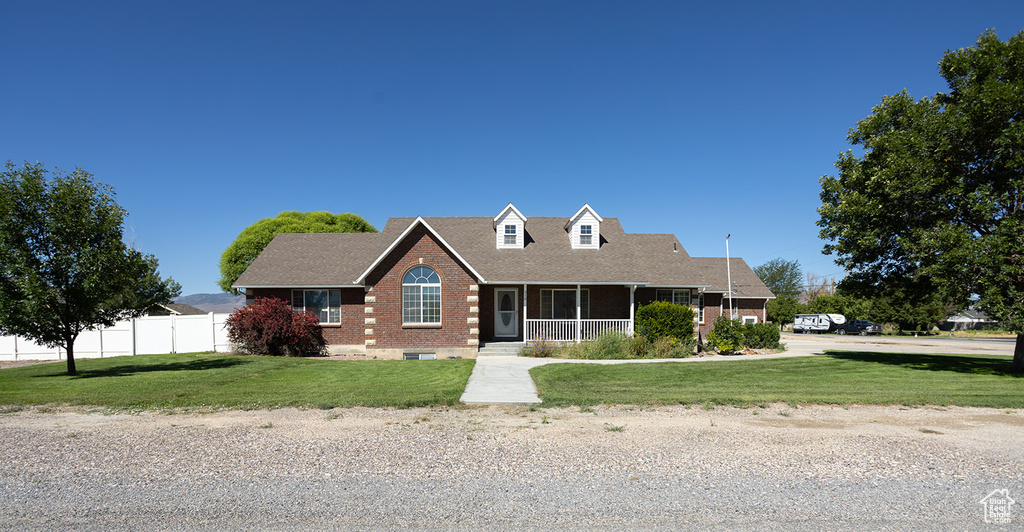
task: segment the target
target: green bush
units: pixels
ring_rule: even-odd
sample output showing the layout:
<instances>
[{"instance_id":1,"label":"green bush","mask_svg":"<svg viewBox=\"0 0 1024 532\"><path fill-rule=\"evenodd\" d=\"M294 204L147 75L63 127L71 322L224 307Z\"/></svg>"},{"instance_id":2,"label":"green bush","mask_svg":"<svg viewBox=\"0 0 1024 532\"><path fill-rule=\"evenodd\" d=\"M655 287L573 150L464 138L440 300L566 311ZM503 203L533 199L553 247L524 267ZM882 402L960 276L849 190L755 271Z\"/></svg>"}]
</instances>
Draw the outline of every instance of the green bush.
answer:
<instances>
[{"instance_id":1,"label":"green bush","mask_svg":"<svg viewBox=\"0 0 1024 532\"><path fill-rule=\"evenodd\" d=\"M728 354L741 349L779 349L780 334L775 325L767 323L749 324L744 324L737 320L730 320L725 315L717 317L714 326L708 336L708 342L710 346L720 353Z\"/></svg>"},{"instance_id":2,"label":"green bush","mask_svg":"<svg viewBox=\"0 0 1024 532\"><path fill-rule=\"evenodd\" d=\"M653 341L639 335L630 337L617 332L610 331L593 340L587 341L576 344L570 344L561 348L556 356L563 358L592 360L625 359L682 358L692 356L695 348L695 340L684 341L671 337L663 337Z\"/></svg>"},{"instance_id":3,"label":"green bush","mask_svg":"<svg viewBox=\"0 0 1024 532\"><path fill-rule=\"evenodd\" d=\"M656 301L645 305L641 305L636 312L636 333L651 340L667 337L675 338L682 342L689 342L694 336L694 310L689 307L662 301Z\"/></svg>"},{"instance_id":4,"label":"green bush","mask_svg":"<svg viewBox=\"0 0 1024 532\"><path fill-rule=\"evenodd\" d=\"M716 320L712 329L708 335L708 343L712 348L721 353L729 354L743 347L743 324L736 320L732 320L721 314Z\"/></svg>"},{"instance_id":5,"label":"green bush","mask_svg":"<svg viewBox=\"0 0 1024 532\"><path fill-rule=\"evenodd\" d=\"M757 324L745 324L743 327L743 347L753 349L776 349L779 347L780 335L779 331L773 324L765 323L759 323Z\"/></svg>"}]
</instances>

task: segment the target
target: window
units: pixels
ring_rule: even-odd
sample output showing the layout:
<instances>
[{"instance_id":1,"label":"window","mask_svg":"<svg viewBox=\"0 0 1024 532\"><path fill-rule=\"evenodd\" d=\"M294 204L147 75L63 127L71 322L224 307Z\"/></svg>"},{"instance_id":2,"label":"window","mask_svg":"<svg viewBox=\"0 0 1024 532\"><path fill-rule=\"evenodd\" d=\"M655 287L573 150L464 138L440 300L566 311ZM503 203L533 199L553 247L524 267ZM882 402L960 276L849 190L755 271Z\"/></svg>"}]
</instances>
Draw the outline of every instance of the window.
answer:
<instances>
[{"instance_id":1,"label":"window","mask_svg":"<svg viewBox=\"0 0 1024 532\"><path fill-rule=\"evenodd\" d=\"M340 290L292 290L292 307L295 312L311 311L317 315L321 324L340 324L340 309L341 303Z\"/></svg>"},{"instance_id":2,"label":"window","mask_svg":"<svg viewBox=\"0 0 1024 532\"><path fill-rule=\"evenodd\" d=\"M543 289L541 292L541 319L576 319L576 290ZM581 319L589 319L590 315L589 310L589 290L583 288L580 292Z\"/></svg>"},{"instance_id":3,"label":"window","mask_svg":"<svg viewBox=\"0 0 1024 532\"><path fill-rule=\"evenodd\" d=\"M402 286L402 320L404 324L441 324L441 290L440 279L436 271L427 266L420 265L412 268L404 276Z\"/></svg>"},{"instance_id":4,"label":"window","mask_svg":"<svg viewBox=\"0 0 1024 532\"><path fill-rule=\"evenodd\" d=\"M664 301L684 306L690 306L690 289L658 289L656 292L656 301Z\"/></svg>"},{"instance_id":5,"label":"window","mask_svg":"<svg viewBox=\"0 0 1024 532\"><path fill-rule=\"evenodd\" d=\"M435 360L437 356L433 353L403 353L403 360Z\"/></svg>"},{"instance_id":6,"label":"window","mask_svg":"<svg viewBox=\"0 0 1024 532\"><path fill-rule=\"evenodd\" d=\"M517 242L516 226L511 224L504 226L504 245L515 245Z\"/></svg>"},{"instance_id":7,"label":"window","mask_svg":"<svg viewBox=\"0 0 1024 532\"><path fill-rule=\"evenodd\" d=\"M592 245L593 239L592 229L592 225L581 225L580 230L579 245L584 246L588 246Z\"/></svg>"},{"instance_id":8,"label":"window","mask_svg":"<svg viewBox=\"0 0 1024 532\"><path fill-rule=\"evenodd\" d=\"M704 315L705 305L704 298L704 294L700 293L698 297L698 322L703 324L705 320Z\"/></svg>"},{"instance_id":9,"label":"window","mask_svg":"<svg viewBox=\"0 0 1024 532\"><path fill-rule=\"evenodd\" d=\"M751 316L747 315L742 317L742 322L745 324L757 324L758 320L757 316Z\"/></svg>"}]
</instances>

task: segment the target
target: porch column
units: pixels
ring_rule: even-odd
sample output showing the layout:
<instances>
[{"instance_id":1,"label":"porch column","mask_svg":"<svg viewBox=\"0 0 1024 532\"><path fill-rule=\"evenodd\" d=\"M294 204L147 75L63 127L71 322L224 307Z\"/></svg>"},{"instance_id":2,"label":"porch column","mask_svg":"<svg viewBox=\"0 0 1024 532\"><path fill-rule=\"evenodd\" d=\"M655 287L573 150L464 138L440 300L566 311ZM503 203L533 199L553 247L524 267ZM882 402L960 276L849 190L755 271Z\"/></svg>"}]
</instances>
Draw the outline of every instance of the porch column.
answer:
<instances>
[{"instance_id":1,"label":"porch column","mask_svg":"<svg viewBox=\"0 0 1024 532\"><path fill-rule=\"evenodd\" d=\"M629 311L630 318L630 336L635 335L635 305L634 300L636 285L630 285L630 313Z\"/></svg>"},{"instance_id":2,"label":"porch column","mask_svg":"<svg viewBox=\"0 0 1024 532\"><path fill-rule=\"evenodd\" d=\"M581 314L581 285L577 284L576 287L576 299L577 303L576 308L576 342L579 343L581 342L582 329Z\"/></svg>"},{"instance_id":3,"label":"porch column","mask_svg":"<svg viewBox=\"0 0 1024 532\"><path fill-rule=\"evenodd\" d=\"M529 341L527 329L527 285L528 284L524 283L523 288L523 309L521 323L522 321L523 333L523 339L524 343Z\"/></svg>"}]
</instances>

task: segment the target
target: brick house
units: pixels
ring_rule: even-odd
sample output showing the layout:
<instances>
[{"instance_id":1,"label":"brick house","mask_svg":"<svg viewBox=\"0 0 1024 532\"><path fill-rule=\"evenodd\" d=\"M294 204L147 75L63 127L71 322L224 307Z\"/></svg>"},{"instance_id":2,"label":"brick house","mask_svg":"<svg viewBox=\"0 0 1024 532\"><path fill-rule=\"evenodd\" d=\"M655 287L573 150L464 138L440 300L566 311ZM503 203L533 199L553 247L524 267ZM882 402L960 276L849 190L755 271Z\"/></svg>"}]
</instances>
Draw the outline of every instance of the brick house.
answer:
<instances>
[{"instance_id":1,"label":"brick house","mask_svg":"<svg viewBox=\"0 0 1024 532\"><path fill-rule=\"evenodd\" d=\"M727 258L690 257L673 234L627 234L616 218L602 218L587 204L570 217L526 217L510 203L496 217L391 217L380 233L278 234L233 285L251 300L274 296L291 302L294 309L317 311L332 351L396 358L426 355L475 357L479 344L494 341L576 340L593 337L609 329L632 335L636 307L654 300L666 300L694 308L700 333L706 335L718 315L729 312ZM774 296L741 258L731 258L732 308L739 319L750 322L764 322L766 301Z\"/></svg>"}]
</instances>

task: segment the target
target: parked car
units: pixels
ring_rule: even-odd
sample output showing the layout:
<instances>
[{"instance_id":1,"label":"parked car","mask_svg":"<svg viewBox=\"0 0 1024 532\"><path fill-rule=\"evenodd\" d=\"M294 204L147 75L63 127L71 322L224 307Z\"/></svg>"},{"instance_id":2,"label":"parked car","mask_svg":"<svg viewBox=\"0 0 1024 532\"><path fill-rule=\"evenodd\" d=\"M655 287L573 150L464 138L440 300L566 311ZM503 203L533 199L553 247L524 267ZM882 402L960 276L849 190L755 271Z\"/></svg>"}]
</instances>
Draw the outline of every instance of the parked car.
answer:
<instances>
[{"instance_id":1,"label":"parked car","mask_svg":"<svg viewBox=\"0 0 1024 532\"><path fill-rule=\"evenodd\" d=\"M874 334L881 334L882 330L881 326L865 320L852 320L846 323L842 324L836 326L837 331L840 335L853 334L865 335Z\"/></svg>"}]
</instances>

